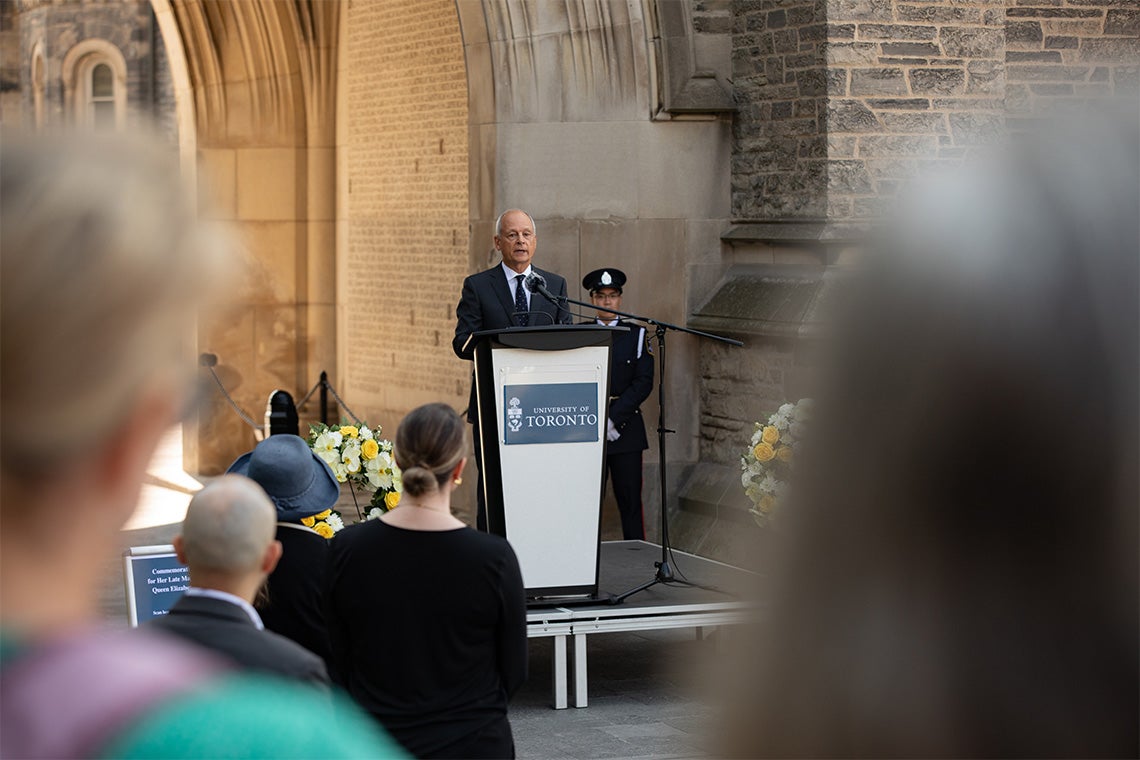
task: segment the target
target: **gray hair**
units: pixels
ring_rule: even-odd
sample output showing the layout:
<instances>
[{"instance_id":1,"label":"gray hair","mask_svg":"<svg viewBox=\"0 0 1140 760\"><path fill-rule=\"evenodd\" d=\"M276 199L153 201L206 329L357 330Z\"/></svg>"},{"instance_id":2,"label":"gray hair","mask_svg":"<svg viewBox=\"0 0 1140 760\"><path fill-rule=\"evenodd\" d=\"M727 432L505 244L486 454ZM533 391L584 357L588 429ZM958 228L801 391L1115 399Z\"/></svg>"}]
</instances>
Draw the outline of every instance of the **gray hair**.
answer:
<instances>
[{"instance_id":1,"label":"gray hair","mask_svg":"<svg viewBox=\"0 0 1140 760\"><path fill-rule=\"evenodd\" d=\"M528 212L520 209L507 209L498 216L495 225L495 236L497 237L501 235L501 223L504 216L508 213L517 212L526 215L531 224L532 232L537 236L537 228L533 218Z\"/></svg>"},{"instance_id":2,"label":"gray hair","mask_svg":"<svg viewBox=\"0 0 1140 760\"><path fill-rule=\"evenodd\" d=\"M239 572L253 570L258 566L275 534L276 512L267 495L255 482L239 475L225 475L207 485L192 498L182 525L183 552L192 572L197 568L209 570Z\"/></svg>"},{"instance_id":3,"label":"gray hair","mask_svg":"<svg viewBox=\"0 0 1140 760\"><path fill-rule=\"evenodd\" d=\"M179 175L176 151L142 135L29 135L5 131L0 142L0 379L1 388L0 467L7 475L30 480L45 475L58 461L61 430L71 451L89 451L112 437L144 388L161 382L174 366L192 372L191 362L178 363L200 299L218 279L213 275L229 249L198 221L192 198Z\"/></svg>"}]
</instances>

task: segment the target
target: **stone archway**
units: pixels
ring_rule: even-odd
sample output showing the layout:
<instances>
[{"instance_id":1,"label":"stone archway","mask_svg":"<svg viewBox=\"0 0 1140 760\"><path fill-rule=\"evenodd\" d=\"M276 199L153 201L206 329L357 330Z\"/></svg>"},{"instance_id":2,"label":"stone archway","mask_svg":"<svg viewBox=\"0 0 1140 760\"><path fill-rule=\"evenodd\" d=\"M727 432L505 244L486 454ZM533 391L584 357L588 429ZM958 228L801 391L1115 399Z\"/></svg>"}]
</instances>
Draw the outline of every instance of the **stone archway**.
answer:
<instances>
[{"instance_id":1,"label":"stone archway","mask_svg":"<svg viewBox=\"0 0 1140 760\"><path fill-rule=\"evenodd\" d=\"M240 406L259 418L269 393L277 388L303 393L325 368L332 369L336 362L335 271L335 128L336 38L342 2L277 3L270 0L223 4L201 0L151 0L171 60L184 168L205 188L203 214L231 223L240 237L245 254L237 301L224 320L215 315L202 315L196 349L219 355L218 372ZM203 412L197 430L188 432L185 450L187 470L214 475L255 442L252 432L217 395Z\"/></svg>"}]
</instances>

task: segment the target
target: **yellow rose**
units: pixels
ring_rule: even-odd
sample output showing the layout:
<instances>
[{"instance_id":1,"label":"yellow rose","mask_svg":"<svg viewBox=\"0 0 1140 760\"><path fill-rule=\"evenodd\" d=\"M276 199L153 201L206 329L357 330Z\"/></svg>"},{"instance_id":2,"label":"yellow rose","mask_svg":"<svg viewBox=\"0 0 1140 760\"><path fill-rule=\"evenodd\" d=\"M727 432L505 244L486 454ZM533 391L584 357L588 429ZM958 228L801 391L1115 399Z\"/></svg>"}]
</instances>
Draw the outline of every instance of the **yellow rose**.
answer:
<instances>
[{"instance_id":1,"label":"yellow rose","mask_svg":"<svg viewBox=\"0 0 1140 760\"><path fill-rule=\"evenodd\" d=\"M755 446L752 453L759 462L766 462L772 460L775 455L775 451L771 445L763 441Z\"/></svg>"},{"instance_id":2,"label":"yellow rose","mask_svg":"<svg viewBox=\"0 0 1140 760\"><path fill-rule=\"evenodd\" d=\"M762 432L761 438L762 442L773 445L779 441L780 435L776 427L772 426L765 426Z\"/></svg>"},{"instance_id":3,"label":"yellow rose","mask_svg":"<svg viewBox=\"0 0 1140 760\"><path fill-rule=\"evenodd\" d=\"M335 532L328 523L322 521L317 523L313 527L313 529L324 538L329 539L333 537Z\"/></svg>"},{"instance_id":4,"label":"yellow rose","mask_svg":"<svg viewBox=\"0 0 1140 760\"><path fill-rule=\"evenodd\" d=\"M400 500L400 493L395 491L391 491L384 495L385 506L390 510L395 508L398 504Z\"/></svg>"},{"instance_id":5,"label":"yellow rose","mask_svg":"<svg viewBox=\"0 0 1140 760\"><path fill-rule=\"evenodd\" d=\"M776 504L775 498L769 494L764 494L760 499L757 505L758 510L763 514L766 515L770 514Z\"/></svg>"},{"instance_id":6,"label":"yellow rose","mask_svg":"<svg viewBox=\"0 0 1140 760\"><path fill-rule=\"evenodd\" d=\"M352 438L357 438L359 435L359 431L357 427L353 426L341 426L339 432L344 436Z\"/></svg>"},{"instance_id":7,"label":"yellow rose","mask_svg":"<svg viewBox=\"0 0 1140 760\"><path fill-rule=\"evenodd\" d=\"M304 526L312 528L315 524L316 520L314 516L307 517L301 518L301 522Z\"/></svg>"},{"instance_id":8,"label":"yellow rose","mask_svg":"<svg viewBox=\"0 0 1140 760\"><path fill-rule=\"evenodd\" d=\"M789 446L781 446L776 449L776 458L783 462L788 463L792 461L793 455L793 449Z\"/></svg>"},{"instance_id":9,"label":"yellow rose","mask_svg":"<svg viewBox=\"0 0 1140 760\"><path fill-rule=\"evenodd\" d=\"M317 520L323 520L330 516L332 512L331 508L324 511L315 515L314 515L312 519Z\"/></svg>"},{"instance_id":10,"label":"yellow rose","mask_svg":"<svg viewBox=\"0 0 1140 760\"><path fill-rule=\"evenodd\" d=\"M364 441L361 447L361 456L366 462L373 459L379 454L379 445L375 440L369 439Z\"/></svg>"}]
</instances>

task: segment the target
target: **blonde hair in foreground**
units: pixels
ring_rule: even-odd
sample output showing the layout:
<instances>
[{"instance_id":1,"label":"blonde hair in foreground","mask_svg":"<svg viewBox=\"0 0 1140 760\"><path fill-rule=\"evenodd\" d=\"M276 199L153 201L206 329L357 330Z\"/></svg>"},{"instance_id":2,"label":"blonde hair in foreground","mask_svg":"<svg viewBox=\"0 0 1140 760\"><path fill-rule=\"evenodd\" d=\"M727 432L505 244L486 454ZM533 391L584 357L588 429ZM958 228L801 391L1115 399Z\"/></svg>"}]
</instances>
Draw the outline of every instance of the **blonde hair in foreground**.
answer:
<instances>
[{"instance_id":1,"label":"blonde hair in foreground","mask_svg":"<svg viewBox=\"0 0 1140 760\"><path fill-rule=\"evenodd\" d=\"M83 451L110 438L138 392L181 365L186 366L183 341L191 332L196 306L225 252L220 240L201 225L179 175L176 150L142 135L100 136L79 133L48 136L4 132L0 147L0 446L0 466L6 477L35 478L57 465L61 435L71 451ZM172 384L171 394L186 390Z\"/></svg>"}]
</instances>

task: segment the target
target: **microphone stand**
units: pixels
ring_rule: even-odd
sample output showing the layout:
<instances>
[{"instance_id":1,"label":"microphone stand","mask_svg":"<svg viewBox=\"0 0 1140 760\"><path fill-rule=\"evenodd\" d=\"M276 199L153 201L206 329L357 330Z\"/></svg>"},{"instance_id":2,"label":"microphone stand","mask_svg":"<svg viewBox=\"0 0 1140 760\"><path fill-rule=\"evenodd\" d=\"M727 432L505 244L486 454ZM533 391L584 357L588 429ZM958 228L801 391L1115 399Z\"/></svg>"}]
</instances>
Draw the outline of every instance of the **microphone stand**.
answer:
<instances>
[{"instance_id":1,"label":"microphone stand","mask_svg":"<svg viewBox=\"0 0 1140 760\"><path fill-rule=\"evenodd\" d=\"M666 428L666 399L665 395L666 361L666 335L668 330L678 331L740 347L744 344L740 341L683 327L652 318L607 308L607 312L654 326L658 349L659 368L658 387L658 398L659 414L657 431L658 435L660 464L660 511L661 533L661 560L654 563L656 571L652 579L620 594L612 595L608 600L608 604L619 604L632 595L645 590L659 583L673 583L693 585L685 581L676 581L669 559L671 552L668 534L667 507L667 472L666 435L677 431ZM596 305L562 296L552 296L543 285L538 291L557 306L563 301L596 310Z\"/></svg>"}]
</instances>

